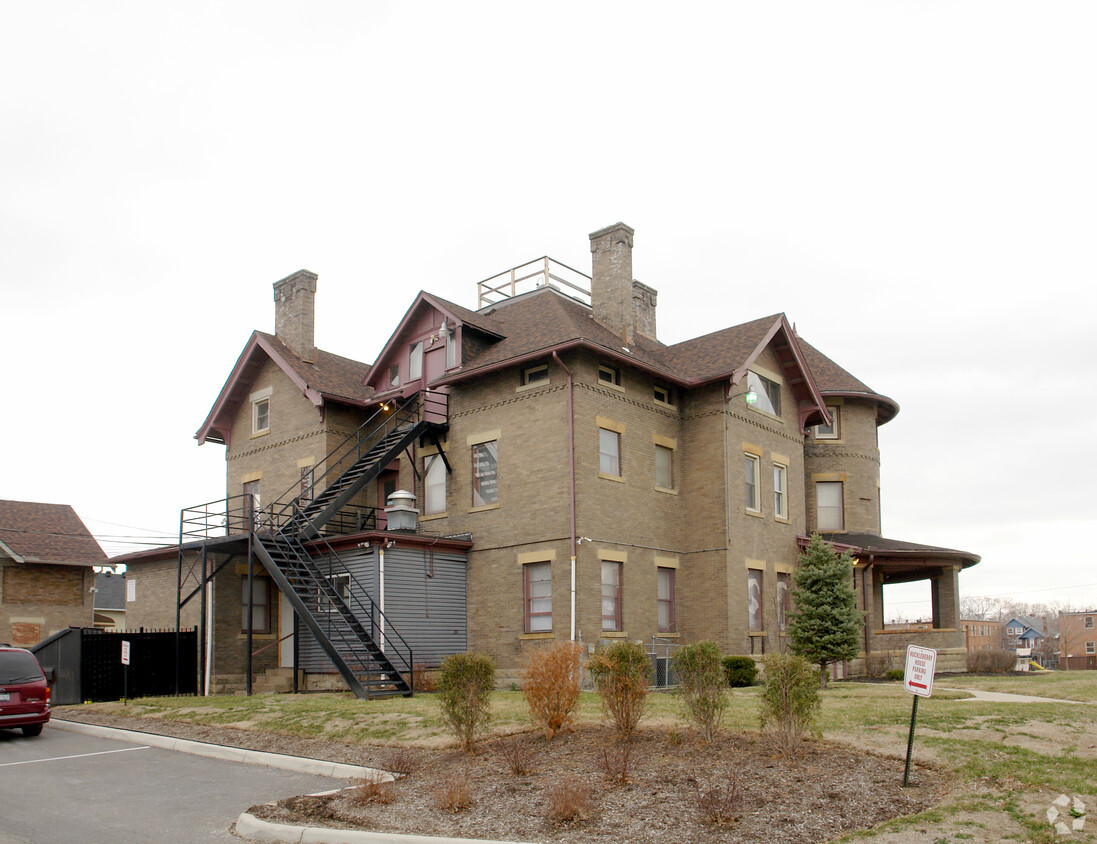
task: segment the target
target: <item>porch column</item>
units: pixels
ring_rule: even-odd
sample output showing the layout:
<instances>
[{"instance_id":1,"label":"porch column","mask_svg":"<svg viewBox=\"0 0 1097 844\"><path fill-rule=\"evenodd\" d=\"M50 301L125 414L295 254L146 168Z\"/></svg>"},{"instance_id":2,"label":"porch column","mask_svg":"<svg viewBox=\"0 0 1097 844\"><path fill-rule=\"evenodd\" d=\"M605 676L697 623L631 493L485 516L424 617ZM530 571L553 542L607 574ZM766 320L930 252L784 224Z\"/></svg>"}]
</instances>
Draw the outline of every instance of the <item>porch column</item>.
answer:
<instances>
[{"instance_id":1,"label":"porch column","mask_svg":"<svg viewBox=\"0 0 1097 844\"><path fill-rule=\"evenodd\" d=\"M882 631L884 627L884 616L883 577L882 572L875 567L870 566L871 576L872 613L868 620L871 624L872 632Z\"/></svg>"},{"instance_id":2,"label":"porch column","mask_svg":"<svg viewBox=\"0 0 1097 844\"><path fill-rule=\"evenodd\" d=\"M931 592L934 629L959 629L959 601L958 568L954 566L944 566L931 580Z\"/></svg>"}]
</instances>

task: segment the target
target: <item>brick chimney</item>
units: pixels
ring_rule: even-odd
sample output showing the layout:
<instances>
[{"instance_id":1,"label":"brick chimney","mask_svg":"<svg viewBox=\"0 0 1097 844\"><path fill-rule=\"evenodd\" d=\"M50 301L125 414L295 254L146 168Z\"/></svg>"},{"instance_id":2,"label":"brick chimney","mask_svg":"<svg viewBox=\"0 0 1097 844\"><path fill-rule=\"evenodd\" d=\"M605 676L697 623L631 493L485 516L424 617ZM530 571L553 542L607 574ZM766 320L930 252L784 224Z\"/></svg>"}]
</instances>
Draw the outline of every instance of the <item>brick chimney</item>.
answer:
<instances>
[{"instance_id":1,"label":"brick chimney","mask_svg":"<svg viewBox=\"0 0 1097 844\"><path fill-rule=\"evenodd\" d=\"M317 274L303 269L274 283L275 315L275 335L305 362L316 363L316 354L314 336L314 308Z\"/></svg>"},{"instance_id":2,"label":"brick chimney","mask_svg":"<svg viewBox=\"0 0 1097 844\"><path fill-rule=\"evenodd\" d=\"M593 313L596 319L617 334L628 344L637 332L656 339L656 310L657 290L632 279L632 253L634 230L621 222L589 234L592 256L592 283L591 298Z\"/></svg>"}]
</instances>

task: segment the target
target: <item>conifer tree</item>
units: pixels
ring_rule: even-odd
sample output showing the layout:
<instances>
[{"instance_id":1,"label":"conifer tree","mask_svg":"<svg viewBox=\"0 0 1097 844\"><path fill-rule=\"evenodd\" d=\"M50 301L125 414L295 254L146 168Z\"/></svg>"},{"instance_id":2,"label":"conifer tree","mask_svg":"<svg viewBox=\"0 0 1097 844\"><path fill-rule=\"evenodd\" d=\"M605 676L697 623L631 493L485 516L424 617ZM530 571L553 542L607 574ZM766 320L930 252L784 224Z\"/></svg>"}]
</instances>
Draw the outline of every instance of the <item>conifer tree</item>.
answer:
<instances>
[{"instance_id":1,"label":"conifer tree","mask_svg":"<svg viewBox=\"0 0 1097 844\"><path fill-rule=\"evenodd\" d=\"M819 666L821 686L826 687L826 668L831 663L856 657L860 630L864 615L857 607L852 577L853 563L848 553L839 554L817 534L813 533L808 548L798 557L799 567L795 575L795 587L791 592L796 608L789 614L788 629L791 650Z\"/></svg>"}]
</instances>

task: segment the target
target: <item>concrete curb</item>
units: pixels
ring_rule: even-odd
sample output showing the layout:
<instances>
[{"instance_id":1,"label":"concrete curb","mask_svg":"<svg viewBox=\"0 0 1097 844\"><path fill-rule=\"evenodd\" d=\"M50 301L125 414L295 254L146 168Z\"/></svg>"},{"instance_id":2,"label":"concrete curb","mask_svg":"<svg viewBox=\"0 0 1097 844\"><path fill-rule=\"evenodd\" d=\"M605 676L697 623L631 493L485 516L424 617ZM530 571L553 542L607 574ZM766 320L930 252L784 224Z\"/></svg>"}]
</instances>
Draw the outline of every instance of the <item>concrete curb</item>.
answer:
<instances>
[{"instance_id":1,"label":"concrete curb","mask_svg":"<svg viewBox=\"0 0 1097 844\"><path fill-rule=\"evenodd\" d=\"M351 779L371 777L381 781L392 781L392 775L378 769L273 753L223 746L148 733L94 725L52 718L49 724L57 728L73 732L132 742L230 761L258 764L299 773L319 775L340 779Z\"/></svg>"},{"instance_id":2,"label":"concrete curb","mask_svg":"<svg viewBox=\"0 0 1097 844\"><path fill-rule=\"evenodd\" d=\"M237 836L254 842L287 842L291 844L509 844L505 842L478 839L431 837L393 833L335 829L318 827L298 827L273 823L259 819L247 813L242 813L237 820L234 831Z\"/></svg>"}]
</instances>

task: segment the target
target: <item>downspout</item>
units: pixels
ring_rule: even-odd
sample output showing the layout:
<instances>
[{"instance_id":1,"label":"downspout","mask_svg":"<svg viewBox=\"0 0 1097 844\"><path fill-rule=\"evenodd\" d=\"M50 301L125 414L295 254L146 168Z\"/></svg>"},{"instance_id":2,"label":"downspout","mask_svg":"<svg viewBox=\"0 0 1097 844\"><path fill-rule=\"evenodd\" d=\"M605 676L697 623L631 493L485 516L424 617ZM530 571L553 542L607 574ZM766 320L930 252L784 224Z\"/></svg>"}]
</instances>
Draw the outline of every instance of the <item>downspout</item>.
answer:
<instances>
[{"instance_id":1,"label":"downspout","mask_svg":"<svg viewBox=\"0 0 1097 844\"><path fill-rule=\"evenodd\" d=\"M866 581L873 577L874 565L874 554L869 554L869 566L862 573L862 601L865 608L864 635L866 656L870 653L870 635L871 626L874 622L873 616L876 608L872 606L872 613L869 612L868 591L867 593L868 586Z\"/></svg>"},{"instance_id":2,"label":"downspout","mask_svg":"<svg viewBox=\"0 0 1097 844\"><path fill-rule=\"evenodd\" d=\"M567 388L569 435L570 491L570 641L576 641L576 568L577 546L576 508L575 434L574 419L574 385L572 373L561 360L555 349L551 355L564 371L567 377Z\"/></svg>"},{"instance_id":3,"label":"downspout","mask_svg":"<svg viewBox=\"0 0 1097 844\"><path fill-rule=\"evenodd\" d=\"M379 639L379 647L383 653L385 649L384 615L385 609L385 563L384 559L385 545L383 542L378 548L378 587L380 619L378 619Z\"/></svg>"}]
</instances>

